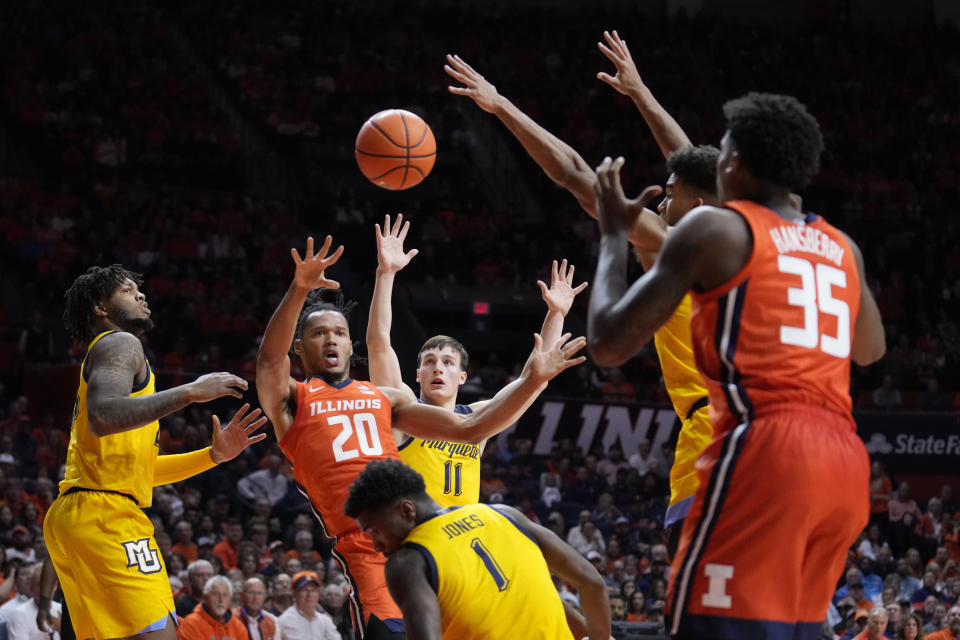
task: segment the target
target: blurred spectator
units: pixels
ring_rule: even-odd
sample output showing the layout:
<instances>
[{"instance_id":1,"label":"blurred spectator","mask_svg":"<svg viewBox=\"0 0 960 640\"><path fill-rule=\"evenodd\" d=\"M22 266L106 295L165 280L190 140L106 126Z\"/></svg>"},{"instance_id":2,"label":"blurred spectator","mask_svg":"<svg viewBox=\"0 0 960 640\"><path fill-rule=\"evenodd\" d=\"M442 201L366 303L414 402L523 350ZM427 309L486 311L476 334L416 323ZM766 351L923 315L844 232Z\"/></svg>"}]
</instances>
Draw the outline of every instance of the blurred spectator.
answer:
<instances>
[{"instance_id":1,"label":"blurred spectator","mask_svg":"<svg viewBox=\"0 0 960 640\"><path fill-rule=\"evenodd\" d=\"M12 531L12 541L11 546L6 548L6 557L9 559L18 559L26 563L32 563L36 561L36 552L33 546L33 536L26 526L22 525L16 525Z\"/></svg>"},{"instance_id":2,"label":"blurred spectator","mask_svg":"<svg viewBox=\"0 0 960 640\"><path fill-rule=\"evenodd\" d=\"M947 611L946 628L929 634L925 640L956 640L960 639L960 605L954 605Z\"/></svg>"},{"instance_id":3,"label":"blurred spectator","mask_svg":"<svg viewBox=\"0 0 960 640\"><path fill-rule=\"evenodd\" d=\"M892 494L892 483L882 464L875 459L871 464L870 487L870 522L880 524L880 534L885 534L889 520L888 504Z\"/></svg>"},{"instance_id":4,"label":"blurred spectator","mask_svg":"<svg viewBox=\"0 0 960 640\"><path fill-rule=\"evenodd\" d=\"M321 586L321 581L315 573L310 571L303 571L292 576L291 583L293 589L294 605L288 608L278 619L282 637L288 640L341 640L340 635L330 616L318 610Z\"/></svg>"},{"instance_id":5,"label":"blurred spectator","mask_svg":"<svg viewBox=\"0 0 960 640\"><path fill-rule=\"evenodd\" d=\"M941 630L947 627L947 605L942 602L935 603L933 614L927 623L922 625L922 631L926 634Z\"/></svg>"},{"instance_id":6,"label":"blurred spectator","mask_svg":"<svg viewBox=\"0 0 960 640\"><path fill-rule=\"evenodd\" d=\"M345 581L335 579L324 586L321 596L321 603L325 612L329 615L337 630L343 640L352 640L353 632L349 606L347 602L347 592L349 588Z\"/></svg>"},{"instance_id":7,"label":"blurred spectator","mask_svg":"<svg viewBox=\"0 0 960 640\"><path fill-rule=\"evenodd\" d=\"M888 616L885 610L879 607L874 607L869 612L865 629L853 639L855 640L881 640L885 638L885 634L888 622Z\"/></svg>"},{"instance_id":8,"label":"blurred spectator","mask_svg":"<svg viewBox=\"0 0 960 640\"><path fill-rule=\"evenodd\" d=\"M260 497L265 497L273 507L282 500L286 494L288 482L282 471L283 458L274 452L267 456L267 467L253 472L240 479L237 484L239 494L251 502Z\"/></svg>"},{"instance_id":9,"label":"blurred spectator","mask_svg":"<svg viewBox=\"0 0 960 640\"><path fill-rule=\"evenodd\" d=\"M617 594L610 596L609 601L610 604L611 620L615 622L618 621L625 621L627 617L627 612L626 603L622 595Z\"/></svg>"},{"instance_id":10,"label":"blurred spectator","mask_svg":"<svg viewBox=\"0 0 960 640\"><path fill-rule=\"evenodd\" d=\"M607 382L602 385L601 392L603 399L609 402L620 403L632 403L636 401L637 390L635 386L626 380L620 368L615 367L608 370L607 377Z\"/></svg>"},{"instance_id":11,"label":"blurred spectator","mask_svg":"<svg viewBox=\"0 0 960 640\"><path fill-rule=\"evenodd\" d=\"M181 520L176 523L174 530L175 538L176 542L171 546L171 551L181 554L187 558L188 562L193 562L197 557L197 546L193 540L193 528L190 522L186 520Z\"/></svg>"},{"instance_id":12,"label":"blurred spectator","mask_svg":"<svg viewBox=\"0 0 960 640\"><path fill-rule=\"evenodd\" d=\"M883 376L882 385L873 391L872 398L873 406L879 409L887 411L898 410L902 408L903 402L901 391L894 386L893 376L888 374Z\"/></svg>"},{"instance_id":13,"label":"blurred spectator","mask_svg":"<svg viewBox=\"0 0 960 640\"><path fill-rule=\"evenodd\" d=\"M210 578L214 576L214 571L212 565L206 560L201 559L193 562L187 567L187 574L189 582L189 590L177 597L175 602L176 612L178 616L183 617L189 615L201 602L204 586Z\"/></svg>"},{"instance_id":14,"label":"blurred spectator","mask_svg":"<svg viewBox=\"0 0 960 640\"><path fill-rule=\"evenodd\" d=\"M39 629L37 625L38 604L40 595L39 589L41 565L35 565L29 569L29 585L23 594L29 597L23 602L14 607L5 617L7 634L10 640L59 640L60 634L61 604L51 600L49 607L49 629Z\"/></svg>"},{"instance_id":15,"label":"blurred spectator","mask_svg":"<svg viewBox=\"0 0 960 640\"><path fill-rule=\"evenodd\" d=\"M277 617L263 609L267 594L266 585L260 577L251 577L244 582L241 593L241 607L233 613L247 629L250 640L279 640Z\"/></svg>"},{"instance_id":16,"label":"blurred spectator","mask_svg":"<svg viewBox=\"0 0 960 640\"><path fill-rule=\"evenodd\" d=\"M277 617L293 605L293 594L291 586L291 578L290 574L280 573L271 581L270 590L270 604L268 611Z\"/></svg>"},{"instance_id":17,"label":"blurred spectator","mask_svg":"<svg viewBox=\"0 0 960 640\"><path fill-rule=\"evenodd\" d=\"M629 468L629 463L624 459L622 449L619 444L612 444L607 452L607 457L597 462L597 472L606 478L608 485L612 485L616 482L617 472L620 469L624 469Z\"/></svg>"},{"instance_id":18,"label":"blurred spectator","mask_svg":"<svg viewBox=\"0 0 960 640\"><path fill-rule=\"evenodd\" d=\"M242 522L238 519L232 519L227 522L225 529L226 535L225 539L213 546L213 553L219 557L225 569L229 570L237 568L239 550L239 546L244 537L244 530Z\"/></svg>"},{"instance_id":19,"label":"blurred spectator","mask_svg":"<svg viewBox=\"0 0 960 640\"><path fill-rule=\"evenodd\" d=\"M33 590L39 582L40 565L26 564L21 564L14 569L15 575L7 580L12 580L16 590L16 594L0 606L0 622L7 620L9 616L15 609L24 604L31 598Z\"/></svg>"},{"instance_id":20,"label":"blurred spectator","mask_svg":"<svg viewBox=\"0 0 960 640\"><path fill-rule=\"evenodd\" d=\"M177 629L178 640L208 640L213 637L222 640L249 640L248 632L243 623L233 615L230 605L233 594L233 586L227 578L217 575L208 579L204 585L202 602L196 606L193 612L183 618Z\"/></svg>"}]
</instances>

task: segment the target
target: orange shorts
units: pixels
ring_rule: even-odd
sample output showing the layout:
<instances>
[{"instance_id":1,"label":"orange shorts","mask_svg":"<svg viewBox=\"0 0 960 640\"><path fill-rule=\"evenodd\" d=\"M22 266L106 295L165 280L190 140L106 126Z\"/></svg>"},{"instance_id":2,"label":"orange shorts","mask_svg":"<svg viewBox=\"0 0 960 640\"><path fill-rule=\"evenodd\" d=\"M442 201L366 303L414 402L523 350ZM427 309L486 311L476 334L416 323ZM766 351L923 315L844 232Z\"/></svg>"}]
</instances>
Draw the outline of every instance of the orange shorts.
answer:
<instances>
[{"instance_id":1,"label":"orange shorts","mask_svg":"<svg viewBox=\"0 0 960 640\"><path fill-rule=\"evenodd\" d=\"M338 537L332 553L351 587L349 598L354 625L364 640L378 640L382 638L402 637L403 631L402 613L389 594L385 578L386 557L375 550L369 536L359 531L352 531Z\"/></svg>"},{"instance_id":2,"label":"orange shorts","mask_svg":"<svg viewBox=\"0 0 960 640\"><path fill-rule=\"evenodd\" d=\"M847 551L869 520L869 458L851 418L831 411L800 405L780 405L756 412L754 420L718 434L696 464L700 484L682 532L679 548L670 576L667 626L674 638L725 638L788 639L815 638L825 616L837 581L842 574Z\"/></svg>"}]
</instances>

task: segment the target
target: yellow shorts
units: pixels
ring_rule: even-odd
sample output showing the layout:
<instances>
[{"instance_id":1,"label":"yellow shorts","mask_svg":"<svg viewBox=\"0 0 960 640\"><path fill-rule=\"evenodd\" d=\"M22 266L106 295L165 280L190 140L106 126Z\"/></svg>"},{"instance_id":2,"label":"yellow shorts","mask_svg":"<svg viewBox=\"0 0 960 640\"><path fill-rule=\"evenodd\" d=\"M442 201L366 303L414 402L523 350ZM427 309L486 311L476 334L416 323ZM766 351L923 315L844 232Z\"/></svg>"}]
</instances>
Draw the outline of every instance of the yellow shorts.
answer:
<instances>
[{"instance_id":1,"label":"yellow shorts","mask_svg":"<svg viewBox=\"0 0 960 640\"><path fill-rule=\"evenodd\" d=\"M61 495L52 504L44 520L44 534L48 551L59 578L77 637L101 640L127 637L149 629L164 628L168 616L175 611L173 597L167 574L153 537L153 525L132 499L115 493L84 490Z\"/></svg>"},{"instance_id":2,"label":"yellow shorts","mask_svg":"<svg viewBox=\"0 0 960 640\"><path fill-rule=\"evenodd\" d=\"M709 406L705 404L695 411L682 423L675 452L675 459L670 471L670 500L665 519L665 527L669 527L687 516L699 483L696 471L696 461L712 440L713 429L709 419Z\"/></svg>"}]
</instances>

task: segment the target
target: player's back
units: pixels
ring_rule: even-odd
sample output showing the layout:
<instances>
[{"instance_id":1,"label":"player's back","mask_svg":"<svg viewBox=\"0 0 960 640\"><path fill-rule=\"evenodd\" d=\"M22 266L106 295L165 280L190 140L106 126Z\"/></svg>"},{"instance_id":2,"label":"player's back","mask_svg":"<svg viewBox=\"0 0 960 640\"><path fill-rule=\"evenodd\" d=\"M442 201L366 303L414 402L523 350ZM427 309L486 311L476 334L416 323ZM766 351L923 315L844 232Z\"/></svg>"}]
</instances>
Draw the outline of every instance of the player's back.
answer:
<instances>
[{"instance_id":1,"label":"player's back","mask_svg":"<svg viewBox=\"0 0 960 640\"><path fill-rule=\"evenodd\" d=\"M391 429L391 405L386 396L370 383L348 379L340 383L330 384L318 378L312 378L308 382L297 382L296 414L290 428L279 443L281 448L293 466L294 477L314 506L326 534L336 536L357 528L356 522L342 513L353 479L374 459L399 457Z\"/></svg>"},{"instance_id":2,"label":"player's back","mask_svg":"<svg viewBox=\"0 0 960 640\"><path fill-rule=\"evenodd\" d=\"M860 283L856 261L846 236L819 217L809 213L803 222L789 222L770 209L750 201L725 202L725 206L736 211L748 222L753 238L753 250L748 262L734 278L714 290L693 295L694 309L691 325L697 364L710 390L711 419L719 434L770 406L795 403L824 408L849 416L851 408L849 392L850 353L853 328L859 309Z\"/></svg>"},{"instance_id":3,"label":"player's back","mask_svg":"<svg viewBox=\"0 0 960 640\"><path fill-rule=\"evenodd\" d=\"M443 507L472 504L476 504L479 500L480 459L481 449L479 445L459 443L440 440L424 440L409 435L398 447L402 461L419 472L424 477L427 493ZM472 410L469 405L455 405L454 412L460 414L471 414Z\"/></svg>"},{"instance_id":4,"label":"player's back","mask_svg":"<svg viewBox=\"0 0 960 640\"><path fill-rule=\"evenodd\" d=\"M60 484L61 493L73 488L103 490L121 493L134 498L142 509L152 504L153 474L158 453L157 438L160 422L154 421L141 427L118 433L98 437L91 431L87 411L87 382L90 374L87 358L91 349L102 339L114 331L107 331L96 336L88 346L87 353L81 365L81 373L76 397L64 477ZM155 377L149 363L144 359L148 375L142 384L135 384L129 395L133 397L149 395L155 393Z\"/></svg>"},{"instance_id":5,"label":"player's back","mask_svg":"<svg viewBox=\"0 0 960 640\"><path fill-rule=\"evenodd\" d=\"M539 547L530 535L504 513L486 504L444 508L414 528L404 541L404 546L416 549L424 556L431 584L436 592L441 611L443 637L448 640L472 640L520 637L530 640L572 639L562 605Z\"/></svg>"}]
</instances>

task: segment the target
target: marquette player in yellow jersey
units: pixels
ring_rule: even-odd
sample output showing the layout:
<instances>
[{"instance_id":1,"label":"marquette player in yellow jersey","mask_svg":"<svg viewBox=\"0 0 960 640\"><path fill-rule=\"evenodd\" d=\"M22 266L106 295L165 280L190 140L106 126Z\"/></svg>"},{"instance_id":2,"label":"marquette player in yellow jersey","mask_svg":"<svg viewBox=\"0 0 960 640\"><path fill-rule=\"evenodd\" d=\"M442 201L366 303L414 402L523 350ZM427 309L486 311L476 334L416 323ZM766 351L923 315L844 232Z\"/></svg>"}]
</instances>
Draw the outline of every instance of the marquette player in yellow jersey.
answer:
<instances>
[{"instance_id":1,"label":"marquette player in yellow jersey","mask_svg":"<svg viewBox=\"0 0 960 640\"><path fill-rule=\"evenodd\" d=\"M378 260L374 292L370 309L366 339L368 350L370 381L377 385L412 391L403 381L398 357L392 347L390 336L392 321L391 299L395 274L404 268L418 252L415 248L405 252L403 246L410 225L400 214L392 225L390 216L385 217L383 228L376 224ZM442 506L474 504L479 501L480 459L486 440L476 444L464 444L439 440L423 440L394 429L394 436L403 461L421 473L427 485L427 492ZM457 404L458 388L465 383L468 353L462 344L454 338L438 335L427 340L418 352L416 380L420 386L419 402L451 410L460 414L471 414L490 401L482 401L466 404ZM587 287L587 282L573 288L574 267L565 260L560 264L553 262L550 287L538 280L548 310L541 331L545 344L553 344L561 335L565 316L569 311L575 296ZM496 428L497 433L510 425L506 423Z\"/></svg>"},{"instance_id":2,"label":"marquette player in yellow jersey","mask_svg":"<svg viewBox=\"0 0 960 640\"><path fill-rule=\"evenodd\" d=\"M604 34L607 45L600 44L600 49L616 66L617 74L599 73L597 77L634 101L667 161L666 194L659 207L660 216L644 208L630 232L629 240L645 270L651 267L671 227L696 206L716 204L715 167L718 150L711 146L694 146L678 124L659 103L641 80L625 42L615 32ZM669 547L672 554L676 549L682 525L698 485L694 463L712 438L706 387L695 365L689 326L692 303L687 295L669 320L655 333L655 343L666 388L681 425L670 477L671 496L664 524L670 533ZM494 86L458 56L447 56L446 72L464 86L449 88L452 93L469 97L482 109L497 116L523 146L532 158L554 182L568 190L591 217L597 218L594 189L596 173L574 149L540 126L499 93Z\"/></svg>"},{"instance_id":3,"label":"marquette player in yellow jersey","mask_svg":"<svg viewBox=\"0 0 960 640\"><path fill-rule=\"evenodd\" d=\"M407 640L477 640L515 638L530 640L572 640L563 605L550 577L552 573L578 588L586 620L586 633L591 640L609 640L611 624L609 602L604 581L592 565L549 530L535 524L513 508L503 506L473 505L442 508L426 491L424 480L414 469L394 460L372 461L353 483L344 510L372 540L375 549L387 556L386 577L391 594L403 612Z\"/></svg>"},{"instance_id":4,"label":"marquette player in yellow jersey","mask_svg":"<svg viewBox=\"0 0 960 640\"><path fill-rule=\"evenodd\" d=\"M145 357L139 337L154 326L145 296L139 289L140 277L118 265L91 268L76 279L66 293L65 324L73 339L89 344L82 364L64 478L59 493L43 521L46 544L63 589L77 637L103 639L135 637L153 640L176 639L176 615L168 579L153 536L153 526L141 509L151 505L153 486L180 481L233 458L266 435L250 435L266 421L257 409L248 413L249 405L243 405L224 429L214 415L212 446L186 454L158 456L158 419L191 404L226 396L241 397L248 383L228 373L210 373L184 385L157 393L154 373Z\"/></svg>"}]
</instances>

